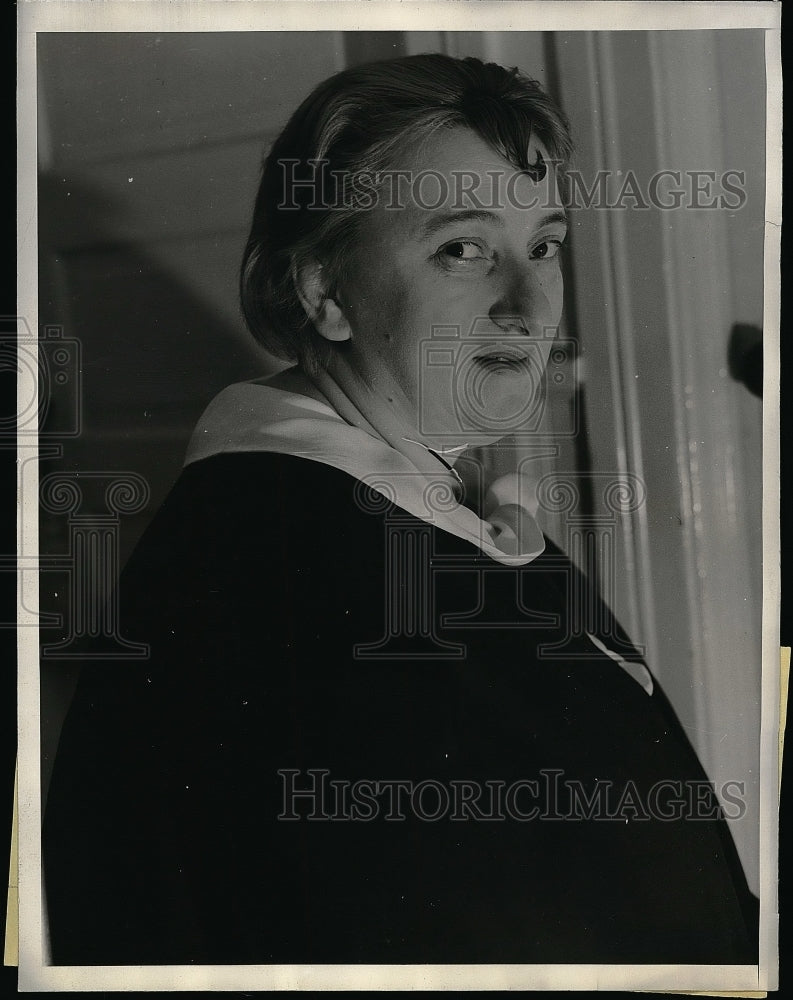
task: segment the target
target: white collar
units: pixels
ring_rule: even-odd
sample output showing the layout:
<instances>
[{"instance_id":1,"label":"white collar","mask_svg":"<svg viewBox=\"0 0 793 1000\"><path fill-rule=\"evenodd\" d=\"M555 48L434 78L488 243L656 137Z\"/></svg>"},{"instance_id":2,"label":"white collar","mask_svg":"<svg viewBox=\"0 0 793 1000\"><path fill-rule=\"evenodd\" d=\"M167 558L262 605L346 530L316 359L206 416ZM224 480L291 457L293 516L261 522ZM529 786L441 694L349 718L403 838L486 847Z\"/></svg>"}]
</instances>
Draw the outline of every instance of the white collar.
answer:
<instances>
[{"instance_id":1,"label":"white collar","mask_svg":"<svg viewBox=\"0 0 793 1000\"><path fill-rule=\"evenodd\" d=\"M315 399L252 381L228 386L209 405L196 426L187 449L185 466L220 453L247 452L271 452L298 456L337 468L366 484L409 513L477 546L480 550L502 564L516 566L532 562L544 549L544 539L534 520L533 491L525 478L513 473L495 480L489 488L500 505L486 522L457 501L449 473L438 462L438 475L417 468L407 457L381 439L343 420L331 406ZM653 691L653 679L644 664L628 662L607 648L596 636L586 633L596 647L620 665L651 695ZM497 542L513 548L518 534L534 543L517 552L506 552ZM520 530L515 533L516 518L520 520Z\"/></svg>"},{"instance_id":2,"label":"white collar","mask_svg":"<svg viewBox=\"0 0 793 1000\"><path fill-rule=\"evenodd\" d=\"M370 487L415 516L476 545L483 552L505 565L525 565L544 551L544 539L532 513L533 492L523 478L516 475L502 476L490 486L496 508L486 521L456 499L453 479L439 460L437 475L418 468L409 458L384 441L342 419L331 406L316 399L255 382L231 384L214 398L200 419L188 444L185 465L225 452L272 452L302 457L340 469Z\"/></svg>"}]
</instances>

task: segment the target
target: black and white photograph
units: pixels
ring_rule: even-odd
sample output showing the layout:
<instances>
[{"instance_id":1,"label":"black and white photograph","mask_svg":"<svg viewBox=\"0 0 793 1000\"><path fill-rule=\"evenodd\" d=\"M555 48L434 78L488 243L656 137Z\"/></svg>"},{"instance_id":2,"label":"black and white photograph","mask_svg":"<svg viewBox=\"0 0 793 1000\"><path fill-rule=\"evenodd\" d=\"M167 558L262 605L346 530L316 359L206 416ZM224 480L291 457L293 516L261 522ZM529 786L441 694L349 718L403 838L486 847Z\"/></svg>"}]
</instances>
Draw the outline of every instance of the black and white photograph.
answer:
<instances>
[{"instance_id":1,"label":"black and white photograph","mask_svg":"<svg viewBox=\"0 0 793 1000\"><path fill-rule=\"evenodd\" d=\"M19 10L20 289L17 328L19 520L19 954L21 990L464 989L774 990L777 976L777 815L780 750L778 403L781 86L778 3L269 2L152 4L30 2Z\"/></svg>"}]
</instances>

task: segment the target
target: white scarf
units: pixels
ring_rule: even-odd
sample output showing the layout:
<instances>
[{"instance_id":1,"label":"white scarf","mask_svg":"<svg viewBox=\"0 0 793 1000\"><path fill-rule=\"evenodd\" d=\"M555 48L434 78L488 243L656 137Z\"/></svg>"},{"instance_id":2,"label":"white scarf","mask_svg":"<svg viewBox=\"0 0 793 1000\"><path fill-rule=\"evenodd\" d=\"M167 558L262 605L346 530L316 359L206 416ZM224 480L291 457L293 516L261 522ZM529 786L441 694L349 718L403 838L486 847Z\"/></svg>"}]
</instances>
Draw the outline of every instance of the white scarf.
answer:
<instances>
[{"instance_id":1,"label":"white scarf","mask_svg":"<svg viewBox=\"0 0 793 1000\"><path fill-rule=\"evenodd\" d=\"M329 405L309 397L253 382L230 385L211 402L194 430L185 459L186 465L223 452L274 452L302 457L340 469L385 496L397 506L419 518L476 545L483 552L505 565L525 565L544 551L544 539L534 517L536 510L533 483L518 474L503 475L490 484L485 495L486 521L459 501L459 480L452 470L424 446L404 438L404 449L393 448L362 415L359 427L341 416Z\"/></svg>"}]
</instances>

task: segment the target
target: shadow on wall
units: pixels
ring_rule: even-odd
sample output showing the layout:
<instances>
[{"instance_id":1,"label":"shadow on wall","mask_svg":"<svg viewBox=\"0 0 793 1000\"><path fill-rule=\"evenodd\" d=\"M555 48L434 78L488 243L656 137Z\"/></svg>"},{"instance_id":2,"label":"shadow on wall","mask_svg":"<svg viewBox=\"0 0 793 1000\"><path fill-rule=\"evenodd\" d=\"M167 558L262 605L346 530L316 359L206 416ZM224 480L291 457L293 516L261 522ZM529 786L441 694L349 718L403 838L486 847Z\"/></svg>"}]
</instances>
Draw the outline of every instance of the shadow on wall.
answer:
<instances>
[{"instance_id":1,"label":"shadow on wall","mask_svg":"<svg viewBox=\"0 0 793 1000\"><path fill-rule=\"evenodd\" d=\"M47 351L63 340L68 349L67 366L51 366L48 398L41 440L60 447L60 456L41 459L40 480L55 474L81 493L77 510L40 513L41 613L63 623L41 627L41 645L59 641L69 629L78 582L69 561L74 549L72 534L76 514L95 524L110 513L105 502L108 483L136 476L146 481L149 499L140 509L116 519L114 564L120 568L178 475L192 427L211 398L227 384L261 375L275 366L241 327L193 290L166 261L169 249L118 238L117 209L102 191L68 181L68 191L58 177L40 178L40 336L47 336ZM76 681L75 660L57 658L42 662L42 790L45 794L62 721ZM213 266L229 286L229 302L235 302L234 280L245 235L236 233L214 236L186 254L198 270ZM113 581L93 572L90 585L97 588L97 599L105 600Z\"/></svg>"},{"instance_id":2,"label":"shadow on wall","mask_svg":"<svg viewBox=\"0 0 793 1000\"><path fill-rule=\"evenodd\" d=\"M215 234L189 245L171 246L118 237L124 226L116 217L116 208L102 191L70 182L67 191L57 177L43 177L40 182L41 254L39 315L41 328L53 325L63 328L63 336L78 341L81 364L75 383L80 415L79 435L64 442L63 456L52 467L63 471L132 470L145 477L151 489L150 511L156 508L177 475L191 429L209 400L228 383L260 376L278 365L249 337L236 313L236 274L245 238L244 233ZM206 272L205 288L225 284L231 308L224 314L213 302L217 295L196 296ZM48 436L57 439L58 421L69 419L58 412L56 399L48 418ZM186 268L196 276L195 286L188 285L180 274Z\"/></svg>"}]
</instances>

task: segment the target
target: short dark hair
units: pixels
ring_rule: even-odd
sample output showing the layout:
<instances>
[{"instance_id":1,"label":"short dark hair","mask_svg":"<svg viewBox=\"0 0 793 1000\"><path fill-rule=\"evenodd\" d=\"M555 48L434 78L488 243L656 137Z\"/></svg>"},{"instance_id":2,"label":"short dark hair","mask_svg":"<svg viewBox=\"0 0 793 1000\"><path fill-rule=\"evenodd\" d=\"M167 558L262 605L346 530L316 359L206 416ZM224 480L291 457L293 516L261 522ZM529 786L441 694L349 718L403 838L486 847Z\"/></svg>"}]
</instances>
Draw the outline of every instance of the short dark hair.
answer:
<instances>
[{"instance_id":1,"label":"short dark hair","mask_svg":"<svg viewBox=\"0 0 793 1000\"><path fill-rule=\"evenodd\" d=\"M322 205L338 205L337 178L364 173L375 175L390 168L395 157L408 143L428 137L439 128L468 127L518 170L529 170L528 151L532 136L541 141L552 158L564 165L573 151L567 119L536 81L517 70L471 58L457 59L441 54L422 54L358 65L340 72L318 85L291 117L265 159L240 276L241 309L252 335L272 354L314 370L326 364L333 346L315 331L298 298L293 276L303 263L312 259L323 263L331 291L339 279L355 233L355 208L319 207L305 186L295 185L293 192L284 192L286 162L294 182L318 177L317 162L324 162ZM294 208L280 208L286 193Z\"/></svg>"}]
</instances>

